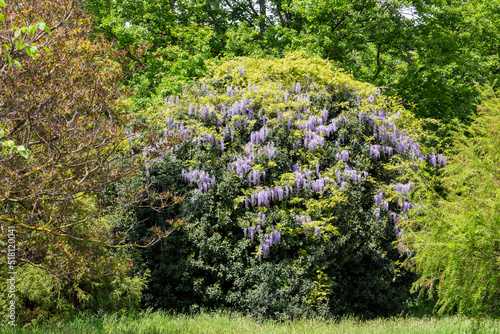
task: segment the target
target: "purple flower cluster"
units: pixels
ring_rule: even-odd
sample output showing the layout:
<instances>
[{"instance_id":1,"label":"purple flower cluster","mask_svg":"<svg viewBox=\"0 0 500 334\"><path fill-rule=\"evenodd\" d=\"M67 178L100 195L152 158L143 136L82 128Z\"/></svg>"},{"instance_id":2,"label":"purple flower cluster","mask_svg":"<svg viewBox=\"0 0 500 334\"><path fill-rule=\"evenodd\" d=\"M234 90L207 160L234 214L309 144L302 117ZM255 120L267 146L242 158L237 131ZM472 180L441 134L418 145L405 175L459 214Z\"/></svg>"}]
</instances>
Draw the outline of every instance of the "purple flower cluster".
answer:
<instances>
[{"instance_id":1,"label":"purple flower cluster","mask_svg":"<svg viewBox=\"0 0 500 334\"><path fill-rule=\"evenodd\" d=\"M342 172L338 170L335 170L336 178L337 178L337 182L342 185L343 180L344 181L351 181L357 183L361 182L363 178L367 180L368 175L367 171L362 173L355 170L346 165L346 166Z\"/></svg>"},{"instance_id":2,"label":"purple flower cluster","mask_svg":"<svg viewBox=\"0 0 500 334\"><path fill-rule=\"evenodd\" d=\"M385 211L389 211L389 203L383 199L383 194L380 192L374 196L374 200L375 204L385 209ZM378 212L380 216L380 209ZM378 220L378 217L377 218Z\"/></svg>"},{"instance_id":3,"label":"purple flower cluster","mask_svg":"<svg viewBox=\"0 0 500 334\"><path fill-rule=\"evenodd\" d=\"M169 97L165 99L165 103L166 107L170 107L179 106L180 99L179 96L169 96Z\"/></svg>"},{"instance_id":4,"label":"purple flower cluster","mask_svg":"<svg viewBox=\"0 0 500 334\"><path fill-rule=\"evenodd\" d=\"M229 171L234 171L238 176L243 177L245 173L252 169L252 165L254 161L255 160L251 157L243 157L239 155L237 156L236 157L236 161L232 162L228 167Z\"/></svg>"},{"instance_id":5,"label":"purple flower cluster","mask_svg":"<svg viewBox=\"0 0 500 334\"><path fill-rule=\"evenodd\" d=\"M301 92L301 87L300 83L297 82L295 86L295 92L296 94L300 94Z\"/></svg>"},{"instance_id":6,"label":"purple flower cluster","mask_svg":"<svg viewBox=\"0 0 500 334\"><path fill-rule=\"evenodd\" d=\"M182 176L185 182L192 183L197 183L198 187L197 191L202 192L207 192L210 188L214 186L216 182L215 177L215 176L210 177L208 173L204 171L192 170L186 173L183 169L182 174Z\"/></svg>"},{"instance_id":7,"label":"purple flower cluster","mask_svg":"<svg viewBox=\"0 0 500 334\"><path fill-rule=\"evenodd\" d=\"M273 159L277 152L277 151L274 145L274 142L270 141L265 147L263 147L262 151L270 158L268 159Z\"/></svg>"},{"instance_id":8,"label":"purple flower cluster","mask_svg":"<svg viewBox=\"0 0 500 334\"><path fill-rule=\"evenodd\" d=\"M371 114L361 113L358 115L360 122L367 121L371 127L372 125L374 137L384 142L392 144L394 148L389 146L373 145L370 146L370 156L375 160L380 159L382 152L386 156L391 157L394 153L394 149L401 154L405 153L409 154L412 160L416 158L420 159L421 161L428 160L430 164L434 167L438 166L442 167L446 166L446 158L440 154L437 155L433 153L429 156L427 156L421 153L419 143L415 142L413 138L408 136L403 132L398 130L394 122L390 120L383 110L374 110Z\"/></svg>"},{"instance_id":9,"label":"purple flower cluster","mask_svg":"<svg viewBox=\"0 0 500 334\"><path fill-rule=\"evenodd\" d=\"M323 125L324 121L324 118L322 117L317 117L311 114L307 120L300 123L298 123L300 124L296 127L303 130L313 131L315 130L317 126Z\"/></svg>"},{"instance_id":10,"label":"purple flower cluster","mask_svg":"<svg viewBox=\"0 0 500 334\"><path fill-rule=\"evenodd\" d=\"M284 187L278 186L271 188L266 188L259 190L255 191L250 197L250 199L245 200L245 205L248 209L250 203L254 207L258 207L265 206L269 207L271 202L275 200L282 200L292 192L293 192L292 186L286 186Z\"/></svg>"},{"instance_id":11,"label":"purple flower cluster","mask_svg":"<svg viewBox=\"0 0 500 334\"><path fill-rule=\"evenodd\" d=\"M248 236L253 244L254 241L255 231L260 231L260 226L251 226L247 228L244 228L244 238L246 238L248 234Z\"/></svg>"},{"instance_id":12,"label":"purple flower cluster","mask_svg":"<svg viewBox=\"0 0 500 334\"><path fill-rule=\"evenodd\" d=\"M341 160L345 162L347 162L349 158L349 152L347 150L343 150L339 153L337 153L336 158L337 161Z\"/></svg>"},{"instance_id":13,"label":"purple flower cluster","mask_svg":"<svg viewBox=\"0 0 500 334\"><path fill-rule=\"evenodd\" d=\"M247 178L248 178L248 182L249 188L253 186L251 185L259 186L261 177L261 175L264 180L265 178L265 172L263 169L262 173L260 170L252 169Z\"/></svg>"},{"instance_id":14,"label":"purple flower cluster","mask_svg":"<svg viewBox=\"0 0 500 334\"><path fill-rule=\"evenodd\" d=\"M414 186L415 185L411 182L410 182L406 184L398 183L394 185L394 190L399 192L405 197L407 197L409 193L410 193Z\"/></svg>"},{"instance_id":15,"label":"purple flower cluster","mask_svg":"<svg viewBox=\"0 0 500 334\"><path fill-rule=\"evenodd\" d=\"M311 176L311 171L307 170L306 170L303 172L299 170L298 170L293 173L295 176L295 183L297 190L298 191L299 191L301 186L305 188Z\"/></svg>"},{"instance_id":16,"label":"purple flower cluster","mask_svg":"<svg viewBox=\"0 0 500 334\"><path fill-rule=\"evenodd\" d=\"M441 154L435 155L433 152L429 157L429 163L434 167L436 167L438 165L441 167L445 167L446 165L446 158L442 155Z\"/></svg>"},{"instance_id":17,"label":"purple flower cluster","mask_svg":"<svg viewBox=\"0 0 500 334\"><path fill-rule=\"evenodd\" d=\"M328 177L322 178L320 176L320 178L313 181L312 182L312 189L313 191L318 193L324 190L325 186L327 186L329 183L329 179Z\"/></svg>"},{"instance_id":18,"label":"purple flower cluster","mask_svg":"<svg viewBox=\"0 0 500 334\"><path fill-rule=\"evenodd\" d=\"M269 131L267 127L268 126L263 126L259 131L255 131L251 133L251 135L250 142L255 145L259 143L260 142L264 142L268 135Z\"/></svg>"},{"instance_id":19,"label":"purple flower cluster","mask_svg":"<svg viewBox=\"0 0 500 334\"><path fill-rule=\"evenodd\" d=\"M296 219L299 221L303 223L306 223L311 222L311 218L308 216L298 215L297 214Z\"/></svg>"},{"instance_id":20,"label":"purple flower cluster","mask_svg":"<svg viewBox=\"0 0 500 334\"><path fill-rule=\"evenodd\" d=\"M272 231L273 232L264 234L261 245L259 245L259 260L261 260L263 255L264 259L268 256L270 249L272 245L278 246L280 242L281 238L281 230L277 230L272 226L271 225Z\"/></svg>"},{"instance_id":21,"label":"purple flower cluster","mask_svg":"<svg viewBox=\"0 0 500 334\"><path fill-rule=\"evenodd\" d=\"M370 145L370 157L375 160L379 160L382 154L386 157L391 157L393 154L393 148L389 146L374 145Z\"/></svg>"},{"instance_id":22,"label":"purple flower cluster","mask_svg":"<svg viewBox=\"0 0 500 334\"><path fill-rule=\"evenodd\" d=\"M214 108L201 105L198 111L198 105L190 104L188 110L188 114L191 116L198 117L198 116L203 119L214 115Z\"/></svg>"},{"instance_id":23,"label":"purple flower cluster","mask_svg":"<svg viewBox=\"0 0 500 334\"><path fill-rule=\"evenodd\" d=\"M325 140L321 135L320 137L317 133L310 131L306 131L304 139L304 147L305 147L310 151L316 150L319 146L323 147Z\"/></svg>"}]
</instances>

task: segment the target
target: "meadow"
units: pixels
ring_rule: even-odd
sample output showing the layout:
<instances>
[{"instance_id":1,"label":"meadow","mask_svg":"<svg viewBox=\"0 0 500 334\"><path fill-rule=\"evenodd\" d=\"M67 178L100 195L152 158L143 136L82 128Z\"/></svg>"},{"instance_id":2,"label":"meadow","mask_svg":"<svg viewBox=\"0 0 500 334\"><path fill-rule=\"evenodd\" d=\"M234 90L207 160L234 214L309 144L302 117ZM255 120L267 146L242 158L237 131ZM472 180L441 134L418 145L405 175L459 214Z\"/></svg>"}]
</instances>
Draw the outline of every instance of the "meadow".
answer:
<instances>
[{"instance_id":1,"label":"meadow","mask_svg":"<svg viewBox=\"0 0 500 334\"><path fill-rule=\"evenodd\" d=\"M407 334L412 333L500 333L500 320L473 318L468 318L463 316L443 317L405 317L405 316L367 320L350 317L329 320L307 319L280 322L274 321L259 322L241 315L217 313L212 314L206 313L191 316L183 315L172 315L161 311L147 312L126 315L108 314L100 316L89 316L81 315L75 319L58 322L47 325L38 325L4 329L3 333L7 334L22 333L39 334L57 333L74 334L99 333L142 334L165 333L268 333L285 333L289 334L302 333L352 333L403 333Z\"/></svg>"}]
</instances>

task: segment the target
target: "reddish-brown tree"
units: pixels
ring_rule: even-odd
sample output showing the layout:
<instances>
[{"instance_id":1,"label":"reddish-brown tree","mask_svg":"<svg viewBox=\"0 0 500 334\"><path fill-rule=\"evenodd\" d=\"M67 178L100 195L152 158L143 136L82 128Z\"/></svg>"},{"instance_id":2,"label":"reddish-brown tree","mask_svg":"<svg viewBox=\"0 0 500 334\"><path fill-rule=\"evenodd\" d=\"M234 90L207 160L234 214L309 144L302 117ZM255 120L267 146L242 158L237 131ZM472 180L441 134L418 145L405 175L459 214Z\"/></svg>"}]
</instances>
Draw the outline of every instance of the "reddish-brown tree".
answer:
<instances>
[{"instance_id":1,"label":"reddish-brown tree","mask_svg":"<svg viewBox=\"0 0 500 334\"><path fill-rule=\"evenodd\" d=\"M123 127L127 119L120 111L119 104L125 93L121 88L125 73L124 53L114 50L112 44L92 34L90 19L80 10L78 0L40 0L10 2L2 11L5 20L0 33L4 54L0 59L0 121L7 131L8 139L27 148L29 152L27 160L18 154L0 155L0 220L3 240L6 225L15 226L17 247L16 266L36 267L57 281L59 286L64 287L74 306L87 299L84 290L91 280L98 281L111 275L126 274L132 263L125 253L109 255L108 248L121 246L120 235L111 225L98 219L99 212L106 209L97 207L94 197L104 187L132 171L123 169L121 148L126 143ZM144 188L130 193L130 200L143 200ZM29 27L34 25L35 31L27 29L16 33L17 27ZM156 230L155 241L166 235ZM142 247L150 241L142 241ZM170 196L161 196L164 201Z\"/></svg>"}]
</instances>

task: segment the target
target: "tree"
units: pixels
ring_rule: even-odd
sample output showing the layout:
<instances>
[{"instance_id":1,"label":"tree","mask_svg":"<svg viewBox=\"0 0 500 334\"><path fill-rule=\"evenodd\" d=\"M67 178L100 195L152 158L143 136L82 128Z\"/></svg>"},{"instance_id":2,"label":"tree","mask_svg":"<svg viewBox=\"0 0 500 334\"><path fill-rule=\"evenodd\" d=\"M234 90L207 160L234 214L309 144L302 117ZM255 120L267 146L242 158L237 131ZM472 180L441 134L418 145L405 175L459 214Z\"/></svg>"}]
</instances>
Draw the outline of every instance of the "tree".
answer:
<instances>
[{"instance_id":1,"label":"tree","mask_svg":"<svg viewBox=\"0 0 500 334\"><path fill-rule=\"evenodd\" d=\"M411 193L415 185L411 183L409 170L443 161L441 156L423 154L416 139L422 135L419 123L393 99L379 95L376 87L359 82L318 57L308 58L297 52L280 59L265 60L245 57L209 64L207 77L184 87L182 96L172 96L139 115L149 127L141 136L156 139L136 157L145 167L140 181L159 193L166 189L187 199L164 210L152 210L138 206L122 220L131 226L129 234L133 239L147 227L138 225L145 218L149 224L168 227L171 221L181 217L190 222L171 235L168 242L142 251L140 268L151 270L151 278L144 302L144 306L194 311L209 308L227 308L247 312L256 317L292 318L310 315L355 314L369 316L392 314L401 310L413 276L400 266L400 257L408 257L408 249L398 239L398 223L412 206Z\"/></svg>"},{"instance_id":2,"label":"tree","mask_svg":"<svg viewBox=\"0 0 500 334\"><path fill-rule=\"evenodd\" d=\"M412 217L408 224L406 240L411 243L417 254L411 261L420 275L419 279L413 287L424 298L429 297L436 300L436 309L440 314L455 313L484 316L495 316L499 314L500 280L497 274L499 270L500 246L499 236L500 222L499 206L500 200L499 148L500 140L500 105L497 92L489 85L482 89L482 103L478 108L479 114L470 125L462 127L455 133L453 145L448 151L449 164L443 171L442 184L445 190L440 193L427 192L427 204Z\"/></svg>"},{"instance_id":3,"label":"tree","mask_svg":"<svg viewBox=\"0 0 500 334\"><path fill-rule=\"evenodd\" d=\"M132 265L128 251L110 251L110 247L120 247L121 238L113 223L102 219L104 207L97 207L96 195L106 186L134 170L124 171L118 162L124 159L120 148L126 141L123 125L128 120L120 111L119 103L127 93L121 87L124 77L124 53L116 51L111 44L98 36L93 36L91 20L79 9L80 2L69 0L52 1L18 1L6 7L2 13L5 20L2 39L12 43L1 46L8 56L0 58L0 117L12 141L29 149L30 153L26 160L18 155L0 155L0 220L2 224L2 240L6 241L6 224L15 228L17 250L15 264L21 282L16 295L23 310L21 322L55 313L71 312L76 309L96 307L97 301L106 295L112 295L111 303L105 306L114 309L137 305L144 282L143 277L129 278L127 274ZM45 27L40 26L39 20L43 20ZM130 298L119 299L128 293ZM23 26L35 28L16 29ZM8 66L11 60L16 66ZM50 27L50 36L45 30Z\"/></svg>"}]
</instances>

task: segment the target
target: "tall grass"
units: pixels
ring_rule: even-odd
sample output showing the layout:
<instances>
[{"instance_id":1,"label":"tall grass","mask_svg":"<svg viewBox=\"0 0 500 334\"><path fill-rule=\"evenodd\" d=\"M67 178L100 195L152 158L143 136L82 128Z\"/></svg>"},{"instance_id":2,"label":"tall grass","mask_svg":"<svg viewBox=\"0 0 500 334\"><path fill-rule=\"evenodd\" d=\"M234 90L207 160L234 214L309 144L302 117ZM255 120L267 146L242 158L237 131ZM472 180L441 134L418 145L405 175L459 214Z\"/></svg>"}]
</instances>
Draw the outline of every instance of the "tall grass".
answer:
<instances>
[{"instance_id":1,"label":"tall grass","mask_svg":"<svg viewBox=\"0 0 500 334\"><path fill-rule=\"evenodd\" d=\"M120 316L115 314L99 316L81 316L74 319L46 325L18 327L14 328L7 326L2 328L2 332L8 334L20 333L45 334L51 333L64 334L76 333L75 334L115 333L119 334L188 333L232 333L236 334L245 333L316 333L320 334L329 333L405 333L500 333L500 320L459 317L425 318L398 317L363 321L355 318L343 318L335 320L300 320L285 322L268 321L264 322L257 322L244 316L223 314L201 314L192 316L180 315L170 315L164 312L158 311L156 312L145 312Z\"/></svg>"}]
</instances>

